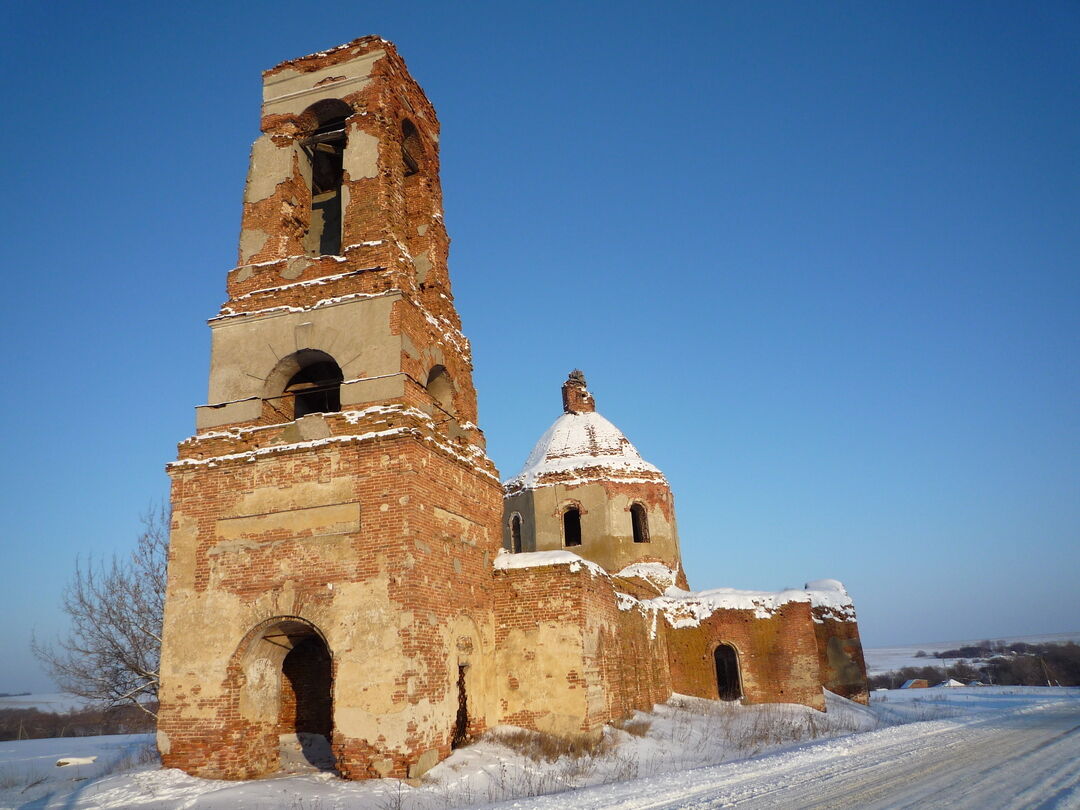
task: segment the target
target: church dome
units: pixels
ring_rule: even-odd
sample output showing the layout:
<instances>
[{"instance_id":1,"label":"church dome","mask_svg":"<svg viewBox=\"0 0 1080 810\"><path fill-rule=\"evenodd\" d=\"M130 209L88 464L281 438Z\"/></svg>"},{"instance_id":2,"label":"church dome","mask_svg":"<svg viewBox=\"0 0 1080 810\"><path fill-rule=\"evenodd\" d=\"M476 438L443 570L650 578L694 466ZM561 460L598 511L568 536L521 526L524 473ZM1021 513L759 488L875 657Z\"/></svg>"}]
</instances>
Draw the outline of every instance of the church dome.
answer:
<instances>
[{"instance_id":1,"label":"church dome","mask_svg":"<svg viewBox=\"0 0 1080 810\"><path fill-rule=\"evenodd\" d=\"M536 444L518 475L506 481L504 487L508 494L523 490L557 484L577 484L595 481L650 482L667 483L659 469L645 460L626 436L612 423L594 410L592 397L585 388L583 377L577 386L572 377L564 389L565 412L553 423Z\"/></svg>"}]
</instances>

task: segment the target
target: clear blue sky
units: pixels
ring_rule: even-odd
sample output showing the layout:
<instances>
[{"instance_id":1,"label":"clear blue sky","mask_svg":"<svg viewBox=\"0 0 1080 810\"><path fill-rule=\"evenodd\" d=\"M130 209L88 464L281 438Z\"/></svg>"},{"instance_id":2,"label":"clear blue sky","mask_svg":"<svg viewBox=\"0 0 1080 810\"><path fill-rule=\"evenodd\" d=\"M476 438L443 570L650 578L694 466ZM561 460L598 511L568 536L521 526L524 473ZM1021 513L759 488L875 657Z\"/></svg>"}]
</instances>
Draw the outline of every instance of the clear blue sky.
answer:
<instances>
[{"instance_id":1,"label":"clear blue sky","mask_svg":"<svg viewBox=\"0 0 1080 810\"><path fill-rule=\"evenodd\" d=\"M19 3L7 8L1 53L5 77L3 235L8 419L2 443L0 597L6 628L0 656L0 691L48 688L26 648L32 627L47 636L62 627L57 603L76 556L130 548L143 509L168 491L163 466L193 428L193 407L205 400L210 318L223 300L225 273L234 263L249 144L258 134L261 69L372 32L394 41L441 115L444 194L455 298L474 348L481 423L503 477L511 476L560 409L559 386L570 368L584 368L600 407L672 481L690 585L774 589L832 576L849 585L867 645L1080 630L1080 361L1080 3L1071 2L299 3Z\"/></svg>"}]
</instances>

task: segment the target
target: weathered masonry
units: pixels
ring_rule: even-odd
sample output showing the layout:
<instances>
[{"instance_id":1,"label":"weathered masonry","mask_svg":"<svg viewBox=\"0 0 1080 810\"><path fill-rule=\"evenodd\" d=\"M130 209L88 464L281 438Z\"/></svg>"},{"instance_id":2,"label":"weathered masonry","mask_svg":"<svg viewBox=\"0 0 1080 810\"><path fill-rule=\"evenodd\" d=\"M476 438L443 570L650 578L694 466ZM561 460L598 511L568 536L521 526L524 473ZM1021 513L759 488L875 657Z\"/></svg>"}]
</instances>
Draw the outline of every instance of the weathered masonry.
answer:
<instances>
[{"instance_id":1,"label":"weathered masonry","mask_svg":"<svg viewBox=\"0 0 1080 810\"><path fill-rule=\"evenodd\" d=\"M479 431L470 353L450 293L438 163L439 126L434 110L391 43L369 36L334 49L284 63L264 73L262 118L245 189L238 265L227 274L227 300L211 323L212 339L208 404L196 408L196 434L179 445L179 458L170 465L173 511L163 648L159 745L165 765L212 778L252 778L306 761L349 778L418 776L483 729L504 722L567 735L594 733L606 723L680 692L721 700L800 702L823 709L822 687L865 700L865 673L851 601L837 582L786 592L689 591L680 557L673 496L664 477L596 410L582 374L573 373L563 388L564 413L537 446L522 472L502 486Z\"/></svg>"}]
</instances>

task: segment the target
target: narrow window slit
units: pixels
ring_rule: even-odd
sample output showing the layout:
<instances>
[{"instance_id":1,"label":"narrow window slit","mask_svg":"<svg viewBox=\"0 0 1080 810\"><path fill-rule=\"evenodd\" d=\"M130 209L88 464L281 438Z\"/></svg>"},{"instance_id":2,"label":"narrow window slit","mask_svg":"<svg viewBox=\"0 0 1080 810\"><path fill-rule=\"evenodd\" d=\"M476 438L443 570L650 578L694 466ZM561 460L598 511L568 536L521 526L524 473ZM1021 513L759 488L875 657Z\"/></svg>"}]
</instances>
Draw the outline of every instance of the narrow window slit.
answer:
<instances>
[{"instance_id":1,"label":"narrow window slit","mask_svg":"<svg viewBox=\"0 0 1080 810\"><path fill-rule=\"evenodd\" d=\"M564 546L568 547L575 546L580 546L582 541L581 535L580 514L580 510L575 507L569 507L564 511L563 516Z\"/></svg>"},{"instance_id":2,"label":"narrow window slit","mask_svg":"<svg viewBox=\"0 0 1080 810\"><path fill-rule=\"evenodd\" d=\"M522 520L520 514L514 514L511 519L510 533L511 535L511 553L520 553L522 550Z\"/></svg>"},{"instance_id":3,"label":"narrow window slit","mask_svg":"<svg viewBox=\"0 0 1080 810\"><path fill-rule=\"evenodd\" d=\"M633 539L634 543L648 543L650 540L647 515L644 506L638 503L631 504L630 510L632 523Z\"/></svg>"},{"instance_id":4,"label":"narrow window slit","mask_svg":"<svg viewBox=\"0 0 1080 810\"><path fill-rule=\"evenodd\" d=\"M419 173L419 160L421 153L421 147L419 134L415 126L410 121L406 120L402 122L402 139L401 152L404 176L408 177Z\"/></svg>"}]
</instances>

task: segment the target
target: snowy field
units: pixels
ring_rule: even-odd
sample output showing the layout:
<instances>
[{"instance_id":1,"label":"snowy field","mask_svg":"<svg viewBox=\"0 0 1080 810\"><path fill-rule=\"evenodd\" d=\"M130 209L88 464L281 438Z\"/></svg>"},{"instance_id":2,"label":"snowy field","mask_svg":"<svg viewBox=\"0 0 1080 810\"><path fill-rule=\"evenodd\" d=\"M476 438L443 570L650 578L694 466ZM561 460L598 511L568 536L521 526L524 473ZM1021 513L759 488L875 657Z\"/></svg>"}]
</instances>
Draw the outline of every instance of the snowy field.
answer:
<instances>
[{"instance_id":1,"label":"snowy field","mask_svg":"<svg viewBox=\"0 0 1080 810\"><path fill-rule=\"evenodd\" d=\"M639 713L619 729L607 728L603 742L583 755L557 754L534 734L500 727L431 770L417 786L390 780L344 782L326 773L302 773L248 782L207 781L159 768L150 735L0 742L0 808L138 808L169 810L193 808L329 810L352 808L433 810L446 807L505 807L517 810L745 807L1013 807L1080 808L1080 688L988 687L875 692L869 709L830 695L827 714L792 705L746 707L677 696L648 714ZM56 767L61 757L78 758L79 764Z\"/></svg>"},{"instance_id":2,"label":"snowy field","mask_svg":"<svg viewBox=\"0 0 1080 810\"><path fill-rule=\"evenodd\" d=\"M45 712L64 713L81 709L85 704L84 699L61 693L41 693L27 695L0 697L0 708L13 709L28 709L33 708Z\"/></svg>"},{"instance_id":3,"label":"snowy field","mask_svg":"<svg viewBox=\"0 0 1080 810\"><path fill-rule=\"evenodd\" d=\"M1044 635L995 637L974 640L930 642L913 645L864 649L868 675L874 675L906 667L947 666L953 659L935 659L934 653L978 644L985 640L1000 641L1007 643L1054 643L1061 644L1071 641L1080 643L1080 632ZM926 657L915 657L920 650L927 653Z\"/></svg>"}]
</instances>

